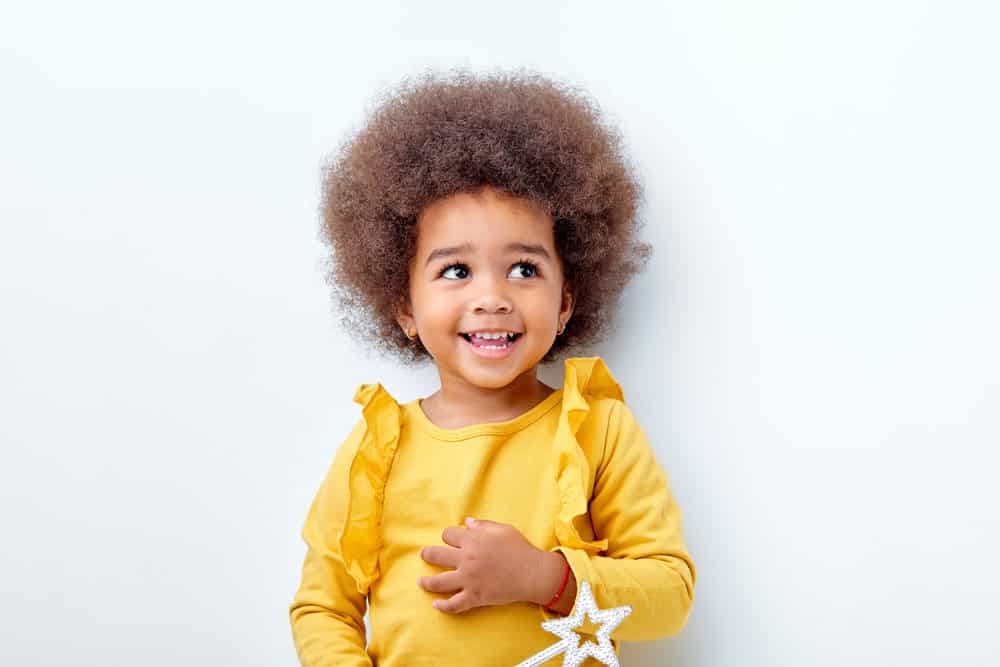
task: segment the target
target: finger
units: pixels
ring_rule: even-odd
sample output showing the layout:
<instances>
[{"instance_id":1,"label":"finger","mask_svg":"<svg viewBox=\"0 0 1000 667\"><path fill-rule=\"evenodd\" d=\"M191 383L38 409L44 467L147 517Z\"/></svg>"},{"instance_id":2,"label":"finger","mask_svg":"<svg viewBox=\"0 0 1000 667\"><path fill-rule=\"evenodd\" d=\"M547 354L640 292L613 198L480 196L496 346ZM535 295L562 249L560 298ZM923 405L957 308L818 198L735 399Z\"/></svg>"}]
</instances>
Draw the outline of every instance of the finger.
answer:
<instances>
[{"instance_id":1,"label":"finger","mask_svg":"<svg viewBox=\"0 0 1000 667\"><path fill-rule=\"evenodd\" d=\"M435 575L420 577L417 584L424 590L437 593L453 593L462 590L461 580L462 576L455 570Z\"/></svg>"},{"instance_id":2,"label":"finger","mask_svg":"<svg viewBox=\"0 0 1000 667\"><path fill-rule=\"evenodd\" d=\"M479 528L477 529L495 528L499 527L504 528L513 528L512 524L503 523L485 519L475 518L468 517L466 521L466 525L473 529Z\"/></svg>"},{"instance_id":3,"label":"finger","mask_svg":"<svg viewBox=\"0 0 1000 667\"><path fill-rule=\"evenodd\" d=\"M440 611L447 613L461 613L475 606L472 596L467 590L464 590L445 600L434 600L432 605Z\"/></svg>"},{"instance_id":4,"label":"finger","mask_svg":"<svg viewBox=\"0 0 1000 667\"><path fill-rule=\"evenodd\" d=\"M428 546L421 549L420 554L422 559L429 563L440 566L445 567L457 568L460 560L460 551L451 547L441 546Z\"/></svg>"},{"instance_id":5,"label":"finger","mask_svg":"<svg viewBox=\"0 0 1000 667\"><path fill-rule=\"evenodd\" d=\"M462 547L467 543L470 536L468 530L464 528L452 526L450 526L442 531L442 538L444 542L455 547Z\"/></svg>"}]
</instances>

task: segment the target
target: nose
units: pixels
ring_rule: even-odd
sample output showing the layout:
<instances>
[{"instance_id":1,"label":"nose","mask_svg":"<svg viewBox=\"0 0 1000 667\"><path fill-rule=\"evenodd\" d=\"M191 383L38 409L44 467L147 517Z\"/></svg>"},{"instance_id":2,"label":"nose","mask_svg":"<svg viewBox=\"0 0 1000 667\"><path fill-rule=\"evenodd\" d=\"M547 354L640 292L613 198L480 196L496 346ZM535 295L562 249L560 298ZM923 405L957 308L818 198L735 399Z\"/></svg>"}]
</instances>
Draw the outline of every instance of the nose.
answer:
<instances>
[{"instance_id":1,"label":"nose","mask_svg":"<svg viewBox=\"0 0 1000 667\"><path fill-rule=\"evenodd\" d=\"M512 311L509 303L503 300L485 297L478 300L473 311L479 313L488 313L492 312L508 314Z\"/></svg>"},{"instance_id":2,"label":"nose","mask_svg":"<svg viewBox=\"0 0 1000 667\"><path fill-rule=\"evenodd\" d=\"M472 302L473 311L476 313L492 312L505 313L510 313L512 309L513 305L511 301L506 294L506 284L504 280L490 279L481 280L481 288L479 292Z\"/></svg>"}]
</instances>

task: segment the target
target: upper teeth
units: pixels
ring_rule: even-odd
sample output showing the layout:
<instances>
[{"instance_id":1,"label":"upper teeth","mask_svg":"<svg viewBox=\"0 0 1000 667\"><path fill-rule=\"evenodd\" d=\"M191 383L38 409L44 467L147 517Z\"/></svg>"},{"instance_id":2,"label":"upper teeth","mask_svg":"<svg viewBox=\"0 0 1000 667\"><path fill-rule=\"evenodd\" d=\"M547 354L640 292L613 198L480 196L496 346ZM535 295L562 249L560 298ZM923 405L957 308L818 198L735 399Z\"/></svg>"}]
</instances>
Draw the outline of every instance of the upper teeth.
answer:
<instances>
[{"instance_id":1,"label":"upper teeth","mask_svg":"<svg viewBox=\"0 0 1000 667\"><path fill-rule=\"evenodd\" d=\"M496 340L509 337L515 335L512 333L473 333L472 336L483 339Z\"/></svg>"}]
</instances>

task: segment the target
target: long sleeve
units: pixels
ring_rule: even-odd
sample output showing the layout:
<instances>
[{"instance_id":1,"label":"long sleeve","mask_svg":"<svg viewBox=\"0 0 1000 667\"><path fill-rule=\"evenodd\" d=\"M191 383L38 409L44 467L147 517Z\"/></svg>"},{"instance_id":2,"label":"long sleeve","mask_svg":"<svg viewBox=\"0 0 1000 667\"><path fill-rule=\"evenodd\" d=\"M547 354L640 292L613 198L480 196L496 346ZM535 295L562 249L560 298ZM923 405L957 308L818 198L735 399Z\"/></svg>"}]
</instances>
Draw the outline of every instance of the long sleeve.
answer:
<instances>
[{"instance_id":1,"label":"long sleeve","mask_svg":"<svg viewBox=\"0 0 1000 667\"><path fill-rule=\"evenodd\" d=\"M562 546L551 548L565 556L577 581L579 600L579 584L584 580L589 582L596 604L602 609L630 605L633 610L610 635L612 639L626 641L654 640L678 634L686 623L693 601L696 573L694 563L685 546L680 508L671 493L667 476L657 462L649 441L626 404L617 400L610 411L603 457L595 475L594 492L589 504L589 513L595 534L608 540L607 555L595 555L583 550ZM560 618L543 608L542 613L545 618ZM597 627L585 622L584 629Z\"/></svg>"},{"instance_id":2,"label":"long sleeve","mask_svg":"<svg viewBox=\"0 0 1000 667\"><path fill-rule=\"evenodd\" d=\"M301 665L305 667L372 667L372 662L366 651L366 637L364 621L367 599L358 592L355 581L348 572L338 546L338 533L345 519L349 469L364 430L364 422L360 421L340 447L309 509L301 535L307 546L300 586L289 609L293 639Z\"/></svg>"}]
</instances>

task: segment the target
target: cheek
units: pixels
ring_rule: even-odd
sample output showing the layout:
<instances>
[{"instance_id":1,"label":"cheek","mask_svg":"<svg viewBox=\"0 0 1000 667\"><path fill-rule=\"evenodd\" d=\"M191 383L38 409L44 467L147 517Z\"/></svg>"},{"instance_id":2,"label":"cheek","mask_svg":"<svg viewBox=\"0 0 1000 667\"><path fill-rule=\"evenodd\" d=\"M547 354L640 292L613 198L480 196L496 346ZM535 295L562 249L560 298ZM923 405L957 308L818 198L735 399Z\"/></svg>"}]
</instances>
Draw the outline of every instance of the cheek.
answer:
<instances>
[{"instance_id":1,"label":"cheek","mask_svg":"<svg viewBox=\"0 0 1000 667\"><path fill-rule=\"evenodd\" d=\"M456 327L461 314L461 306L453 299L448 298L447 294L426 294L414 304L418 322L430 331L431 335L438 335L449 332Z\"/></svg>"},{"instance_id":2,"label":"cheek","mask_svg":"<svg viewBox=\"0 0 1000 667\"><path fill-rule=\"evenodd\" d=\"M524 301L521 306L522 314L526 324L538 328L549 328L554 327L560 313L561 302L558 294L540 294L535 297Z\"/></svg>"}]
</instances>

